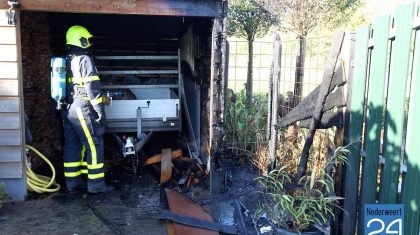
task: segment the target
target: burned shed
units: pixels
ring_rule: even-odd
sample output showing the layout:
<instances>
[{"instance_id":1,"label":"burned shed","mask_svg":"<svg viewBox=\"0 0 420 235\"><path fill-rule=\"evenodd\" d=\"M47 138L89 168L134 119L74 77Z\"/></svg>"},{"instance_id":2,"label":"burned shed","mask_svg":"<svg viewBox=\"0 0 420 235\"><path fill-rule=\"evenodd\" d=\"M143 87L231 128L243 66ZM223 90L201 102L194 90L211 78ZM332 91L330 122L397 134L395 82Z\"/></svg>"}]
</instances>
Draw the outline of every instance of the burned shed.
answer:
<instances>
[{"instance_id":1,"label":"burned shed","mask_svg":"<svg viewBox=\"0 0 420 235\"><path fill-rule=\"evenodd\" d=\"M50 96L50 58L57 56L62 56L66 53L65 38L66 30L73 25L82 25L89 29L94 36L94 52L102 86L102 92L113 98L111 104L106 110L108 121L107 132L113 133L118 137L133 132L133 138L146 139L151 132L177 132L184 137L190 157L199 159L211 173L212 159L217 153L220 142L225 80L225 55L226 39L225 30L226 0L184 0L172 1L168 0L120 1L49 1L19 0L11 8L5 0L0 5L0 174L0 182L5 184L8 192L16 199L24 199L26 194L26 152L25 144L30 136L25 135L25 130L31 130L33 145L47 156L55 156L62 148L62 130L60 117Z\"/></svg>"}]
</instances>

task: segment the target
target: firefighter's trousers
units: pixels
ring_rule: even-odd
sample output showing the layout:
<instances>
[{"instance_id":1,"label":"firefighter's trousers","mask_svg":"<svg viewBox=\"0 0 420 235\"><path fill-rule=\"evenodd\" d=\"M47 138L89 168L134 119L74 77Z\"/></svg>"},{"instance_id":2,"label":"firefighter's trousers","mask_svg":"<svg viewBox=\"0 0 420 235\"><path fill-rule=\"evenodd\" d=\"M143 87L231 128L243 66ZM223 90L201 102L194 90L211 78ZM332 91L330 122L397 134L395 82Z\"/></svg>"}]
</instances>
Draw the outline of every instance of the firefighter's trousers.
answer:
<instances>
[{"instance_id":1,"label":"firefighter's trousers","mask_svg":"<svg viewBox=\"0 0 420 235\"><path fill-rule=\"evenodd\" d=\"M96 113L90 105L89 101L84 99L74 99L73 103L69 105L68 109L63 111L62 115L64 127L64 135L65 139L64 152L64 171L67 187L70 190L75 188L84 186L83 175L87 173L87 185L88 189L95 189L103 187L105 185L104 176L104 152L103 135L105 131L103 126L95 122L95 117Z\"/></svg>"}]
</instances>

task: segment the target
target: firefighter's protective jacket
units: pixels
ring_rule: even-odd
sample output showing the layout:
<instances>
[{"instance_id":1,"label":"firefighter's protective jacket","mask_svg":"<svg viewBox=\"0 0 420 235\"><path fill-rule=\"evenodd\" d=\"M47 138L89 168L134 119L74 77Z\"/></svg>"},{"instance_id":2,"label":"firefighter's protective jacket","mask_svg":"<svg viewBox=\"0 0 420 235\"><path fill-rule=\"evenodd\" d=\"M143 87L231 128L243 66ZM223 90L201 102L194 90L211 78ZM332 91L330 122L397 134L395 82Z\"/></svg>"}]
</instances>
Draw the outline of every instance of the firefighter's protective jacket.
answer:
<instances>
[{"instance_id":1,"label":"firefighter's protective jacket","mask_svg":"<svg viewBox=\"0 0 420 235\"><path fill-rule=\"evenodd\" d=\"M89 100L92 106L97 114L104 114L104 110L105 106L103 102L101 91L100 79L92 56L88 54L86 50L77 48L72 48L69 53L67 57L68 64L69 78L69 83L71 91L73 94L72 99L81 98Z\"/></svg>"}]
</instances>

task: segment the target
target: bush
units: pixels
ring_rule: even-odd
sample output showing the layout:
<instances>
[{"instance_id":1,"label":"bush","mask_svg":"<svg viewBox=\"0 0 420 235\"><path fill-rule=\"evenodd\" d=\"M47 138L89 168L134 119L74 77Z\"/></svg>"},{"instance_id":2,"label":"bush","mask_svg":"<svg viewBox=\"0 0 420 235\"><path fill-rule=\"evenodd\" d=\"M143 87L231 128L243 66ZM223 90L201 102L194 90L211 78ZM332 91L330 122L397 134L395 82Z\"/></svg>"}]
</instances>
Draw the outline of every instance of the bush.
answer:
<instances>
[{"instance_id":1,"label":"bush","mask_svg":"<svg viewBox=\"0 0 420 235\"><path fill-rule=\"evenodd\" d=\"M263 138L257 138L257 144L255 152L251 154L251 163L255 165L259 170L260 171L260 175L265 176L268 174L268 169L270 164L270 160L268 144L261 139Z\"/></svg>"},{"instance_id":2,"label":"bush","mask_svg":"<svg viewBox=\"0 0 420 235\"><path fill-rule=\"evenodd\" d=\"M254 150L256 146L257 136L264 136L266 132L267 118L267 99L266 94L253 94L252 104L248 109L245 104L245 90L242 90L238 93L231 95L230 100L227 101L226 114L225 120L223 125L225 133L224 137L227 144L228 145L246 150Z\"/></svg>"},{"instance_id":3,"label":"bush","mask_svg":"<svg viewBox=\"0 0 420 235\"><path fill-rule=\"evenodd\" d=\"M288 166L285 170L290 174L296 174L298 165L306 138L308 130L303 128L299 128L296 124L288 126L287 130L280 130L278 135L279 139L277 143L276 158L276 163L275 168L278 169L284 166ZM308 167L307 172L315 171L315 174L318 175L320 170L324 167L328 159L328 155L334 148L334 136L335 134L333 129L328 129L324 130L317 130L315 134L313 143L310 149L310 157L308 160ZM251 157L251 161L255 166L259 168L262 175L266 175L270 160L268 149L268 143L260 138L257 141L257 146Z\"/></svg>"}]
</instances>

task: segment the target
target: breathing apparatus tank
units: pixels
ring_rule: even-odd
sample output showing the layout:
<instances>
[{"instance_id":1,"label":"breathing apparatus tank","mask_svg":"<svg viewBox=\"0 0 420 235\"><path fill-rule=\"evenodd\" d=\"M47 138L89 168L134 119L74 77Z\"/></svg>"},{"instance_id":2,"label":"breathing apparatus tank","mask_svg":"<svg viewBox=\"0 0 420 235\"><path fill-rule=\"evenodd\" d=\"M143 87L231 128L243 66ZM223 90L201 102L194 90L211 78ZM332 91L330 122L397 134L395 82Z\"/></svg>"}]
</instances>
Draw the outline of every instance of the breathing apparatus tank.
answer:
<instances>
[{"instance_id":1,"label":"breathing apparatus tank","mask_svg":"<svg viewBox=\"0 0 420 235\"><path fill-rule=\"evenodd\" d=\"M55 57L51 59L51 96L57 103L57 110L60 110L64 100L66 97L66 59L61 57Z\"/></svg>"}]
</instances>

